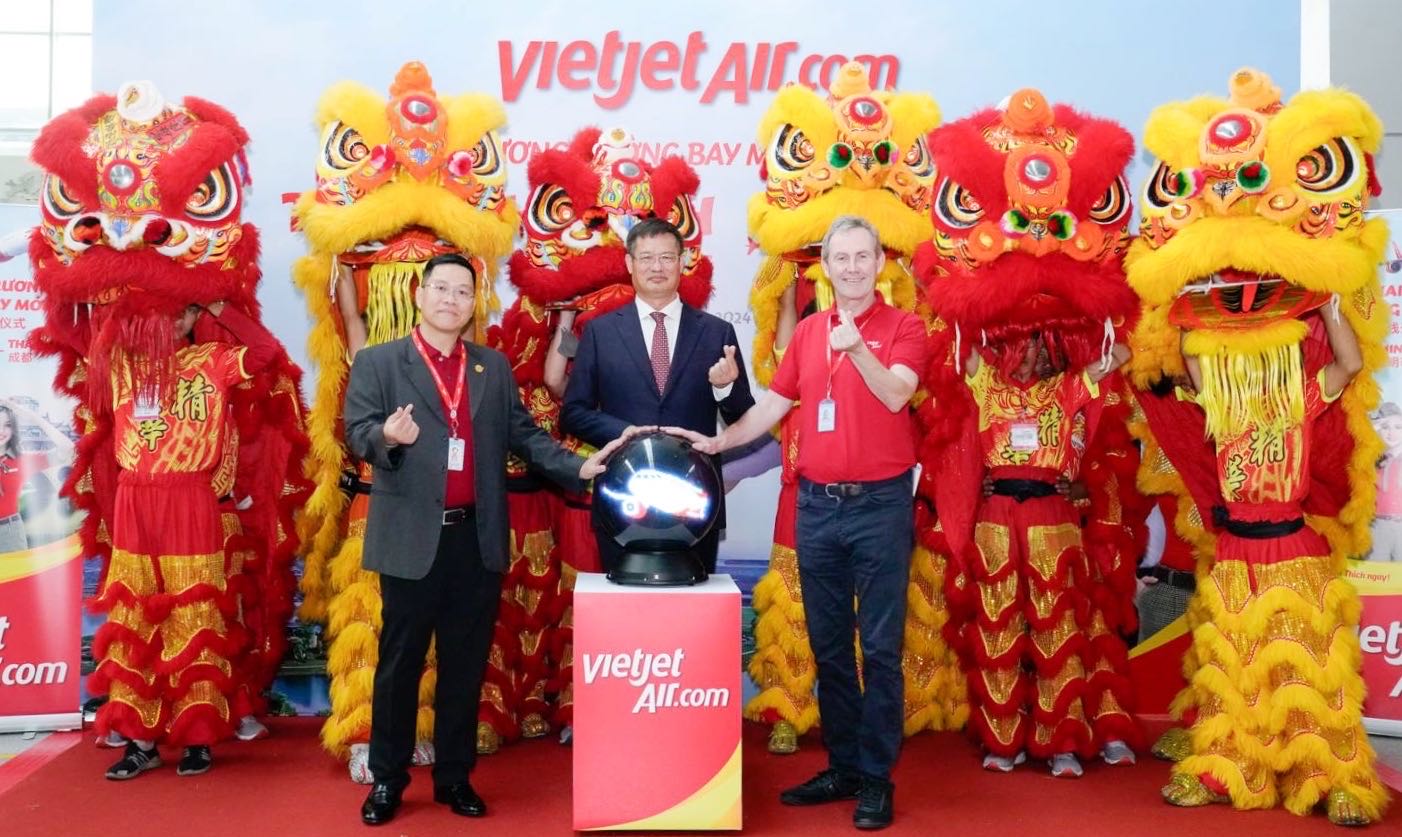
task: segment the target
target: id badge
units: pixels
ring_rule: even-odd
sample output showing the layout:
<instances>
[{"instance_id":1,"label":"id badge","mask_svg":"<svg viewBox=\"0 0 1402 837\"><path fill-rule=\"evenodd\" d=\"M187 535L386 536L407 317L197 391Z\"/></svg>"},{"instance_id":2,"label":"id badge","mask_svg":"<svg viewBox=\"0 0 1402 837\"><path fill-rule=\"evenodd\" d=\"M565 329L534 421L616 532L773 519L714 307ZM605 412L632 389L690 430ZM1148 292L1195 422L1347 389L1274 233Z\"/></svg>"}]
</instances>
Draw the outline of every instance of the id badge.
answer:
<instances>
[{"instance_id":1,"label":"id badge","mask_svg":"<svg viewBox=\"0 0 1402 837\"><path fill-rule=\"evenodd\" d=\"M463 438L451 437L448 441L448 469L452 471L463 471L465 464L465 442Z\"/></svg>"},{"instance_id":2,"label":"id badge","mask_svg":"<svg viewBox=\"0 0 1402 837\"><path fill-rule=\"evenodd\" d=\"M817 428L818 432L831 432L835 430L836 412L836 405L834 400L830 398L825 398L818 403L818 407Z\"/></svg>"},{"instance_id":3,"label":"id badge","mask_svg":"<svg viewBox=\"0 0 1402 837\"><path fill-rule=\"evenodd\" d=\"M159 417L160 413L160 407L159 402L138 396L135 400L133 406L133 417L137 419L151 419Z\"/></svg>"},{"instance_id":4,"label":"id badge","mask_svg":"<svg viewBox=\"0 0 1402 837\"><path fill-rule=\"evenodd\" d=\"M1011 449L1018 452L1035 452L1040 448L1038 428L1037 424L1024 423L1012 424L1010 438Z\"/></svg>"}]
</instances>

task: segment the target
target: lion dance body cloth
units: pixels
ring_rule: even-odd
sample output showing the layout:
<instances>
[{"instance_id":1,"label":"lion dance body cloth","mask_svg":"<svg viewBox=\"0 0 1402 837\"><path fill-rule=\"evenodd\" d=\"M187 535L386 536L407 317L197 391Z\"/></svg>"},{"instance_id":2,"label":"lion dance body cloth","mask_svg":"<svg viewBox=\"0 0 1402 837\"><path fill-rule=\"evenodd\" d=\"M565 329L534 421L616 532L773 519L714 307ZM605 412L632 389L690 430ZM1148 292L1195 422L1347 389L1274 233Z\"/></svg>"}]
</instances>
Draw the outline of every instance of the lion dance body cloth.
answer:
<instances>
[{"instance_id":1,"label":"lion dance body cloth","mask_svg":"<svg viewBox=\"0 0 1402 837\"><path fill-rule=\"evenodd\" d=\"M388 100L355 82L341 82L324 93L315 117L321 136L315 187L301 194L294 208L295 225L306 236L311 252L293 265L294 280L304 294L313 321L308 350L320 373L309 419L313 491L300 527L306 548L302 617L326 623L332 710L321 735L327 750L340 757L351 756L350 773L356 781L371 781L366 763L380 620L379 578L360 566L372 474L368 465L352 460L341 439L342 402L351 358L358 349L408 335L418 322L412 295L428 259L448 252L464 254L475 268L476 294L472 339L482 343L488 318L500 307L493 288L497 265L509 253L519 213L505 191L506 170L496 133L506 122L501 104L485 94L438 95L424 65L411 61L397 73ZM421 682L418 741L431 741L435 674L431 661ZM426 743L415 754L420 761L430 758Z\"/></svg>"},{"instance_id":2,"label":"lion dance body cloth","mask_svg":"<svg viewBox=\"0 0 1402 837\"><path fill-rule=\"evenodd\" d=\"M922 479L918 491L938 512L919 523L920 543L948 560L949 638L962 657L968 681L972 731L989 756L984 765L1006 770L1022 757L1087 756L1114 742L1121 747L1137 743L1122 634L1134 630L1134 569L1142 539L1143 501L1133 488L1137 458L1126 426L1130 407L1118 372L1094 383L1087 370L1111 359L1113 346L1129 326L1137 307L1121 269L1132 209L1122 172L1133 152L1132 138L1120 125L1047 102L1035 89L1014 92L1003 109L988 109L934 131L929 140L936 173L932 237L916 253L915 270L933 321L931 366L924 377ZM1084 484L1088 498L1076 505L1056 490L1057 482Z\"/></svg>"},{"instance_id":3,"label":"lion dance body cloth","mask_svg":"<svg viewBox=\"0 0 1402 837\"><path fill-rule=\"evenodd\" d=\"M1157 108L1146 125L1146 145L1160 161L1145 188L1142 229L1126 260L1129 281L1142 300L1143 313L1133 338L1135 383L1184 382L1189 357L1199 369L1196 392L1180 390L1179 398L1141 397L1146 458L1140 481L1149 491L1174 493L1211 525L1209 538L1183 531L1205 557L1190 618L1193 645L1186 659L1189 684L1174 705L1191 722L1186 749L1163 796L1179 806L1229 800L1236 808L1284 807L1301 815L1324 803L1331 821L1355 825L1378 819L1387 800L1361 720L1362 683L1356 629L1361 605L1342 572L1346 558L1367 553L1374 498L1374 465L1382 449L1366 415L1379 399L1373 373L1385 363L1386 307L1380 303L1376 271L1388 236L1384 223L1362 215L1370 196L1377 193L1370 156L1381 140L1381 125L1361 98L1339 90L1304 91L1286 103L1265 74L1243 69L1232 76L1229 98L1205 97ZM1332 329L1357 339L1360 369L1339 392L1329 392L1328 375L1342 382Z\"/></svg>"},{"instance_id":4,"label":"lion dance body cloth","mask_svg":"<svg viewBox=\"0 0 1402 837\"><path fill-rule=\"evenodd\" d=\"M230 113L202 99L167 102L151 84L137 81L58 117L43 129L32 153L46 172L40 220L29 248L37 283L44 296L45 324L30 336L36 352L59 358L56 389L76 399L75 424L82 432L77 461L64 490L86 514L80 534L87 553L105 559L93 610L108 614L93 641L97 666L89 688L110 698L98 713L98 731L183 746L209 745L231 733L231 722L264 709L262 695L281 661L293 590L293 513L305 497L301 462L307 446L297 388L300 372L257 320L257 229L239 219L249 180L243 149L248 137ZM190 344L174 325L191 304L224 309L219 317L200 316Z\"/></svg>"},{"instance_id":5,"label":"lion dance body cloth","mask_svg":"<svg viewBox=\"0 0 1402 837\"><path fill-rule=\"evenodd\" d=\"M711 261L701 253L702 229L692 201L699 183L695 171L677 156L649 162L638 155L633 135L621 128L585 128L566 147L536 153L528 167L530 191L522 219L522 246L509 259L509 279L519 296L488 339L509 358L524 402L535 421L571 449L586 455L593 451L580 440L560 434L559 417L565 372L552 381L550 354L568 350L590 320L633 302L634 291L624 258L627 233L640 219L663 217L677 227L683 241L679 294L687 305L703 308L711 296ZM484 685L478 733L478 752L492 752L502 740L545 735L550 725L567 726L572 722L572 595L577 571L600 572L598 550L591 524L588 495L570 496L533 478L524 463L512 456L507 463L512 552ZM563 368L564 356L553 359Z\"/></svg>"},{"instance_id":6,"label":"lion dance body cloth","mask_svg":"<svg viewBox=\"0 0 1402 837\"><path fill-rule=\"evenodd\" d=\"M939 108L928 95L871 90L865 66L853 62L844 67L826 97L796 84L781 90L759 124L759 142L766 152L760 175L766 187L749 200L749 233L764 255L749 298L757 321L752 364L757 382L767 386L799 318L833 305L833 290L820 262L820 240L836 217L855 214L873 223L888 257L876 287L889 304L911 311L916 303L915 282L908 267L917 243L928 238L934 171L924 136L939 124ZM754 587L756 649L748 670L761 691L746 705L746 717L773 725L769 745L772 752L794 752L798 737L820 721L813 689L817 669L809 646L797 565L795 527L797 479L794 469L800 437L791 418L781 425L782 476L769 569ZM941 634L945 618L943 559L918 546L912 561L903 657L905 677L905 733L960 728L968 715L963 681Z\"/></svg>"}]
</instances>

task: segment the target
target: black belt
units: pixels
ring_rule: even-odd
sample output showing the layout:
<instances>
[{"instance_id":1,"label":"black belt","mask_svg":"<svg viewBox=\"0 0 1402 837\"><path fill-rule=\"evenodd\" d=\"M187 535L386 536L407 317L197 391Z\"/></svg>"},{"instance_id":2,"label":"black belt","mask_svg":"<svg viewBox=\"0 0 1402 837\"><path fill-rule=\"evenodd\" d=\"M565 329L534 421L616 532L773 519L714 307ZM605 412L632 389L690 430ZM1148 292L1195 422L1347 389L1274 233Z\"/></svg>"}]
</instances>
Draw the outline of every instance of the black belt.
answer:
<instances>
[{"instance_id":1,"label":"black belt","mask_svg":"<svg viewBox=\"0 0 1402 837\"><path fill-rule=\"evenodd\" d=\"M1231 519L1226 508L1221 506L1215 506L1212 511L1214 523L1220 528L1225 529L1228 533L1241 538L1260 540L1284 537L1294 534L1303 528L1305 522L1303 517L1280 521L1239 521Z\"/></svg>"},{"instance_id":2,"label":"black belt","mask_svg":"<svg viewBox=\"0 0 1402 837\"><path fill-rule=\"evenodd\" d=\"M445 509L442 514L442 526L450 526L460 524L472 519L475 512L475 506L465 506L460 508Z\"/></svg>"},{"instance_id":3,"label":"black belt","mask_svg":"<svg viewBox=\"0 0 1402 837\"><path fill-rule=\"evenodd\" d=\"M1050 497L1057 494L1057 489L1054 483L1039 480L1023 479L992 479L992 494L1011 497L1019 504L1029 499Z\"/></svg>"},{"instance_id":4,"label":"black belt","mask_svg":"<svg viewBox=\"0 0 1402 837\"><path fill-rule=\"evenodd\" d=\"M899 476L883 480L863 482L847 482L817 483L801 477L800 482L801 487L807 487L811 492L836 499L858 497L865 493L896 484L903 483L909 486L909 472Z\"/></svg>"},{"instance_id":5,"label":"black belt","mask_svg":"<svg viewBox=\"0 0 1402 837\"><path fill-rule=\"evenodd\" d=\"M353 497L358 494L367 495L371 493L371 483L360 480L355 473L347 471L342 473L338 484L340 489L349 496Z\"/></svg>"},{"instance_id":6,"label":"black belt","mask_svg":"<svg viewBox=\"0 0 1402 837\"><path fill-rule=\"evenodd\" d=\"M1138 572L1139 577L1151 577L1178 589L1191 592L1196 590L1196 580L1193 573L1156 565L1149 567L1141 568Z\"/></svg>"}]
</instances>

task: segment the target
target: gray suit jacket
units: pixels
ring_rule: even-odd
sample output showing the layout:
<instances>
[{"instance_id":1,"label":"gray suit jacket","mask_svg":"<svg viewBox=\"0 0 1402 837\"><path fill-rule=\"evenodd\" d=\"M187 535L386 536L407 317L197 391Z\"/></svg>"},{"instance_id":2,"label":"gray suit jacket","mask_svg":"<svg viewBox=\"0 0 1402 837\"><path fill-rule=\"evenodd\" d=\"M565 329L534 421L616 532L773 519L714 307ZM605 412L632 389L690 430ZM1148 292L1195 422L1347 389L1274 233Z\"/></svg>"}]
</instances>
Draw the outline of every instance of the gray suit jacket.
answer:
<instances>
[{"instance_id":1,"label":"gray suit jacket","mask_svg":"<svg viewBox=\"0 0 1402 837\"><path fill-rule=\"evenodd\" d=\"M441 531L447 468L448 423L432 376L410 337L360 350L352 365L345 401L344 420L347 445L353 454L375 468L362 558L365 570L416 581L426 576L436 555ZM506 489L506 457L509 449L547 477L571 491L583 489L577 474L584 460L562 448L533 422L523 405L506 357L494 350L468 342L468 383L473 445L477 535L483 564L490 571L505 572L510 557ZM414 444L386 448L383 432L384 421L396 408L413 403L413 418L421 430Z\"/></svg>"}]
</instances>

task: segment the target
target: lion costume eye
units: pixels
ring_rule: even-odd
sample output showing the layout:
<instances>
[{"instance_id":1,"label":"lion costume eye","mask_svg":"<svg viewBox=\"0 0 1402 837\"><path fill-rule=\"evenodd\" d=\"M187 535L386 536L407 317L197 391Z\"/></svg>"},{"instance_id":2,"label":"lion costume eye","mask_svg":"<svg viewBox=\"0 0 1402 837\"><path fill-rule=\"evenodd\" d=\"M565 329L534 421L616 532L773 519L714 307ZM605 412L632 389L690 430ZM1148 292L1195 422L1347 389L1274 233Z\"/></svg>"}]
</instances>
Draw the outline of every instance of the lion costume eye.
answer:
<instances>
[{"instance_id":1,"label":"lion costume eye","mask_svg":"<svg viewBox=\"0 0 1402 837\"><path fill-rule=\"evenodd\" d=\"M1145 202L1153 208L1166 209L1174 203L1196 196L1201 190L1206 180L1198 170L1190 169L1176 171L1167 164L1161 162L1149 180L1145 190Z\"/></svg>"},{"instance_id":2,"label":"lion costume eye","mask_svg":"<svg viewBox=\"0 0 1402 837\"><path fill-rule=\"evenodd\" d=\"M1317 193L1330 193L1352 187L1360 175L1360 168L1357 163L1358 156L1350 141L1345 138L1334 138L1301 157L1297 164L1296 171L1297 182L1306 190Z\"/></svg>"},{"instance_id":3,"label":"lion costume eye","mask_svg":"<svg viewBox=\"0 0 1402 837\"><path fill-rule=\"evenodd\" d=\"M187 201L185 209L190 217L206 222L220 221L230 216L238 206L238 190L237 181L229 164L225 163L218 168L212 170L196 188Z\"/></svg>"},{"instance_id":4,"label":"lion costume eye","mask_svg":"<svg viewBox=\"0 0 1402 837\"><path fill-rule=\"evenodd\" d=\"M502 160L499 149L497 138L494 132L489 132L471 149L473 174L479 178L488 178L498 173L502 167Z\"/></svg>"},{"instance_id":5,"label":"lion costume eye","mask_svg":"<svg viewBox=\"0 0 1402 837\"><path fill-rule=\"evenodd\" d=\"M541 235L552 236L575 221L576 215L571 199L564 188L551 184L544 184L534 192L525 217L532 228Z\"/></svg>"},{"instance_id":6,"label":"lion costume eye","mask_svg":"<svg viewBox=\"0 0 1402 837\"><path fill-rule=\"evenodd\" d=\"M80 202L69 194L61 179L55 175L50 174L46 176L42 197L45 209L52 216L58 219L66 219L74 217L81 212L82 206Z\"/></svg>"},{"instance_id":7,"label":"lion costume eye","mask_svg":"<svg viewBox=\"0 0 1402 837\"><path fill-rule=\"evenodd\" d=\"M798 172L812 163L815 157L815 152L812 143L800 129L790 124L785 124L779 129L771 146L771 156L776 172L789 173Z\"/></svg>"},{"instance_id":8,"label":"lion costume eye","mask_svg":"<svg viewBox=\"0 0 1402 837\"><path fill-rule=\"evenodd\" d=\"M689 199L684 195L678 197L674 202L667 219L675 226L683 241L688 241L698 233L698 226L694 210Z\"/></svg>"},{"instance_id":9,"label":"lion costume eye","mask_svg":"<svg viewBox=\"0 0 1402 837\"><path fill-rule=\"evenodd\" d=\"M353 128L338 121L328 125L326 129L322 155L324 164L335 171L345 171L353 168L369 155L369 148L359 133Z\"/></svg>"},{"instance_id":10,"label":"lion costume eye","mask_svg":"<svg viewBox=\"0 0 1402 837\"><path fill-rule=\"evenodd\" d=\"M949 179L945 179L940 184L934 207L937 218L945 225L954 229L969 229L976 225L984 216L984 209L971 192Z\"/></svg>"},{"instance_id":11,"label":"lion costume eye","mask_svg":"<svg viewBox=\"0 0 1402 837\"><path fill-rule=\"evenodd\" d=\"M923 137L917 137L904 154L903 161L914 177L921 179L927 179L933 176L935 168L933 160Z\"/></svg>"},{"instance_id":12,"label":"lion costume eye","mask_svg":"<svg viewBox=\"0 0 1402 837\"><path fill-rule=\"evenodd\" d=\"M1130 203L1127 184L1122 176L1116 178L1102 196L1091 207L1089 211L1089 218L1092 222L1100 224L1112 224L1117 222L1127 215L1130 207Z\"/></svg>"}]
</instances>

